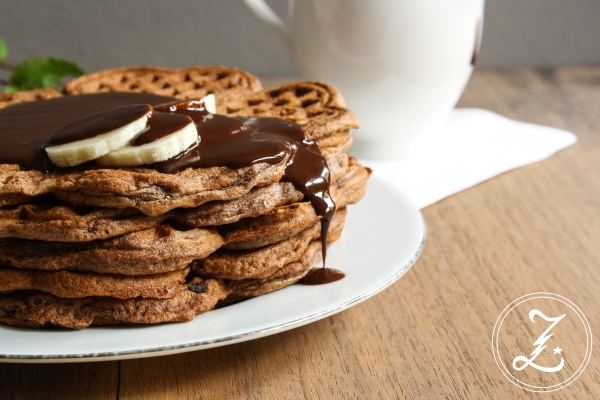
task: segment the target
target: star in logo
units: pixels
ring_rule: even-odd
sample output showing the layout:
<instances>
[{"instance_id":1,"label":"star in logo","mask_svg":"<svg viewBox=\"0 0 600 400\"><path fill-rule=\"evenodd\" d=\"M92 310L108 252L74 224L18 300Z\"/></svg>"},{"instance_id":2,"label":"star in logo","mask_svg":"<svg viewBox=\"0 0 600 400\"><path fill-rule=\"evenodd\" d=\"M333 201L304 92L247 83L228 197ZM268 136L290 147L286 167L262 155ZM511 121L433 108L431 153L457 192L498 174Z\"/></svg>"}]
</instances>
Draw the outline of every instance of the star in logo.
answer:
<instances>
[{"instance_id":1,"label":"star in logo","mask_svg":"<svg viewBox=\"0 0 600 400\"><path fill-rule=\"evenodd\" d=\"M554 350L554 354L561 354L561 353L563 349L562 349L559 347L556 348L552 350Z\"/></svg>"}]
</instances>

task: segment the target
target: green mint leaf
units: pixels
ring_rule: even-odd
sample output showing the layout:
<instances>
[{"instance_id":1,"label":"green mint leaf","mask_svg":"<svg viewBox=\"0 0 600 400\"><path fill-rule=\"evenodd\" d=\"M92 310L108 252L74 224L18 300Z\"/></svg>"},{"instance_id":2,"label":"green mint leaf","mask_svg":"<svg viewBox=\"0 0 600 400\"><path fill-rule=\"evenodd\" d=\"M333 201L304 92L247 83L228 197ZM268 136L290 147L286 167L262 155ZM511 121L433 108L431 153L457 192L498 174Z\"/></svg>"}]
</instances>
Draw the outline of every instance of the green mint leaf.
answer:
<instances>
[{"instance_id":1,"label":"green mint leaf","mask_svg":"<svg viewBox=\"0 0 600 400\"><path fill-rule=\"evenodd\" d=\"M12 93L20 90L19 89L19 88L12 85L7 85L4 89L4 93Z\"/></svg>"},{"instance_id":2,"label":"green mint leaf","mask_svg":"<svg viewBox=\"0 0 600 400\"><path fill-rule=\"evenodd\" d=\"M0 40L0 61L2 61L6 59L8 55L8 50L6 45L3 39L1 37Z\"/></svg>"},{"instance_id":3,"label":"green mint leaf","mask_svg":"<svg viewBox=\"0 0 600 400\"><path fill-rule=\"evenodd\" d=\"M72 62L56 58L39 57L29 59L17 65L13 71L10 80L10 84L4 91L29 90L42 87L52 87L57 88L61 86L64 78L68 76L76 77L84 74L84 71L76 64Z\"/></svg>"}]
</instances>

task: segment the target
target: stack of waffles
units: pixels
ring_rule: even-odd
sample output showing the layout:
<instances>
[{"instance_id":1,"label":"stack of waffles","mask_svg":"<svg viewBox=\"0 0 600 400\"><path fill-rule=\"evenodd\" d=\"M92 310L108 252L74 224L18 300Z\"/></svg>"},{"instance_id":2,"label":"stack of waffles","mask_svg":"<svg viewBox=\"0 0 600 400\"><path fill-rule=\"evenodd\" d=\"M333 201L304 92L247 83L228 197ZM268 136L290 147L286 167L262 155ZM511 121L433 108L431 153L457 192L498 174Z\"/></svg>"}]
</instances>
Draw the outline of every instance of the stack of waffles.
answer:
<instances>
[{"instance_id":1,"label":"stack of waffles","mask_svg":"<svg viewBox=\"0 0 600 400\"><path fill-rule=\"evenodd\" d=\"M93 325L144 324L189 320L214 308L267 293L297 282L322 259L322 246L320 217L307 199L292 183L281 181L288 159L276 164L259 163L239 168L226 167L190 168L170 175L145 167L109 168L88 165L45 172L25 169L15 164L0 164L0 323L22 327L59 326L78 329ZM307 140L316 142L330 169L330 193L338 208L326 237L328 245L340 237L348 204L356 203L364 194L370 171L346 153L351 144L351 129L359 127L357 119L345 106L343 98L333 86L317 82L301 82L264 90L257 78L243 71L219 67L196 67L180 70L146 67L109 70L83 76L69 83L63 94L47 89L0 95L0 109L19 102L48 101L55 97L107 92L146 92L183 100L202 97L210 93L215 94L218 113L236 117L274 117L295 122L301 126Z\"/></svg>"}]
</instances>

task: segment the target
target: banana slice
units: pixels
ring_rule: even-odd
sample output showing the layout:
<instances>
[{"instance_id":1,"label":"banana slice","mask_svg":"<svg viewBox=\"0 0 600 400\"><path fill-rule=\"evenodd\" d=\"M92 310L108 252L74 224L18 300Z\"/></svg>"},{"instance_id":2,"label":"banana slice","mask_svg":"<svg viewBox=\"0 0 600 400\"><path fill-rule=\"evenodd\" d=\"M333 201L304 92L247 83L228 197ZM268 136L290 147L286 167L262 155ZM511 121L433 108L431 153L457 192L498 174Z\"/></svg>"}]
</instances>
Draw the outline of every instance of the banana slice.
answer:
<instances>
[{"instance_id":1,"label":"banana slice","mask_svg":"<svg viewBox=\"0 0 600 400\"><path fill-rule=\"evenodd\" d=\"M203 97L202 100L204 101L205 107L208 112L212 114L216 114L216 103L214 94L210 94L208 95Z\"/></svg>"},{"instance_id":2,"label":"banana slice","mask_svg":"<svg viewBox=\"0 0 600 400\"><path fill-rule=\"evenodd\" d=\"M153 141L137 146L129 145L114 151L96 160L98 164L105 166L126 167L147 164L164 161L173 157L183 152L193 145L198 143L200 139L195 124L190 120L189 124L177 131Z\"/></svg>"},{"instance_id":3,"label":"banana slice","mask_svg":"<svg viewBox=\"0 0 600 400\"><path fill-rule=\"evenodd\" d=\"M152 109L149 105L134 105L121 107L87 117L69 124L55 132L47 143L46 151L53 164L59 167L71 167L96 159L125 146L146 128L148 119ZM87 139L77 140L81 136L81 132L85 132Z\"/></svg>"}]
</instances>

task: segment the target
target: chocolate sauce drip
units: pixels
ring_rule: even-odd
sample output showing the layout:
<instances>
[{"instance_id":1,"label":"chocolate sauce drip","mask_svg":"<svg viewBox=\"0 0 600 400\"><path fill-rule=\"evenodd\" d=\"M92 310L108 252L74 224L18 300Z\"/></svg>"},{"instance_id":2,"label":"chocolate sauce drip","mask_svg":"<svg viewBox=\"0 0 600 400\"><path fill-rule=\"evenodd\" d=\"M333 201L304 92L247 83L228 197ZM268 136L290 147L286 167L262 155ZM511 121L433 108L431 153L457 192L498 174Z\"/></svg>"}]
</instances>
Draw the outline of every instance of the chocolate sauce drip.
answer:
<instances>
[{"instance_id":1,"label":"chocolate sauce drip","mask_svg":"<svg viewBox=\"0 0 600 400\"><path fill-rule=\"evenodd\" d=\"M299 283L307 285L318 285L331 283L340 280L345 277L344 273L338 270L322 267L324 268L315 268L310 270L299 282Z\"/></svg>"},{"instance_id":2,"label":"chocolate sauce drip","mask_svg":"<svg viewBox=\"0 0 600 400\"><path fill-rule=\"evenodd\" d=\"M325 264L327 248L327 233L331 222L336 211L336 207L329 194L330 180L330 172L325 159L323 157L317 144L306 140L302 131L298 125L294 124L294 135L296 139L295 145L297 150L293 155L286 168L284 176L282 180L290 182L308 198L316 212L321 218L323 266L325 270ZM248 123L252 123L251 119Z\"/></svg>"},{"instance_id":3,"label":"chocolate sauce drip","mask_svg":"<svg viewBox=\"0 0 600 400\"><path fill-rule=\"evenodd\" d=\"M318 274L313 271L302 282L312 284L333 282L344 277L341 272L325 268L326 248L328 228L335 213L335 205L329 195L330 175L328 166L316 143L306 140L300 126L292 122L271 118L236 118L207 113L202 100L178 102L171 98L142 93L114 93L108 93L72 96L13 105L0 111L0 163L19 164L25 169L33 169L47 172L54 168L47 156L44 148L48 144L61 144L96 136L125 125L142 116L144 112L151 112L149 123L150 128L135 139L133 145L149 143L181 129L192 120L196 125L201 142L189 148L186 152L166 161L145 166L166 173L175 173L184 169L223 166L238 168L260 163L276 164L288 157L288 163L282 180L291 182L312 204L317 214L321 217L322 237L323 267ZM96 113L102 113L102 118L97 117Z\"/></svg>"},{"instance_id":4,"label":"chocolate sauce drip","mask_svg":"<svg viewBox=\"0 0 600 400\"><path fill-rule=\"evenodd\" d=\"M330 177L329 168L316 143L305 139L305 135L298 124L273 118L234 118L216 114L209 114L201 103L191 102L155 108L159 111L168 111L189 116L195 121L201 140L200 144L177 157L155 165L160 172L171 173L190 167L197 168L219 166L241 167L263 162L274 164L280 162L287 154L291 154L282 180L290 182L305 195L321 218L323 260L325 265L327 236L328 229L335 212L335 205L329 194Z\"/></svg>"}]
</instances>

